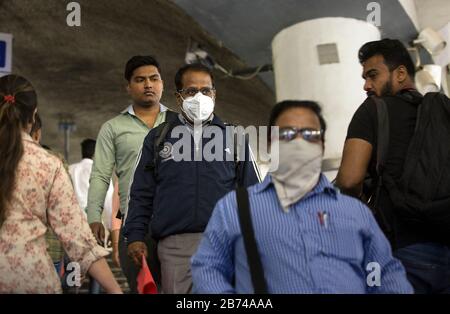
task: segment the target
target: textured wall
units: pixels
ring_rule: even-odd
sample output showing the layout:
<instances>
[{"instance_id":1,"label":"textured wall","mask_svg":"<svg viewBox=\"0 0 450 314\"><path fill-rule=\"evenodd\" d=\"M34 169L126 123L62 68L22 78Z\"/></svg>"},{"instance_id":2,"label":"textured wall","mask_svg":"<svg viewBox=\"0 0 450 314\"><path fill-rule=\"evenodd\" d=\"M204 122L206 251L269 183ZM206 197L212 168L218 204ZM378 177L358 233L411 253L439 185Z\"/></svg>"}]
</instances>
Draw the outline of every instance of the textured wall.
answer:
<instances>
[{"instance_id":1,"label":"textured wall","mask_svg":"<svg viewBox=\"0 0 450 314\"><path fill-rule=\"evenodd\" d=\"M81 0L81 27L68 27L66 23L66 4L71 1L51 0L36 1L30 0L0 0L0 32L14 34L13 55L13 71L30 79L37 89L39 98L39 111L42 116L44 125L43 142L58 151L63 152L63 135L58 129L59 114L72 114L78 128L70 140L71 151L69 162L76 162L80 157L79 142L86 137L96 137L101 124L125 108L129 101L124 87L123 70L125 63L133 54L154 54L162 64L162 74L165 81L165 90L162 102L176 110L173 78L177 68L183 65L188 38L192 37L206 46L208 50L221 64L234 69L245 68L245 64L211 37L190 17L169 0L135 0L131 1ZM247 81L225 78L217 72L217 113L226 121L242 124L266 124L270 108L274 101L274 96L270 89L258 78Z\"/></svg>"}]
</instances>

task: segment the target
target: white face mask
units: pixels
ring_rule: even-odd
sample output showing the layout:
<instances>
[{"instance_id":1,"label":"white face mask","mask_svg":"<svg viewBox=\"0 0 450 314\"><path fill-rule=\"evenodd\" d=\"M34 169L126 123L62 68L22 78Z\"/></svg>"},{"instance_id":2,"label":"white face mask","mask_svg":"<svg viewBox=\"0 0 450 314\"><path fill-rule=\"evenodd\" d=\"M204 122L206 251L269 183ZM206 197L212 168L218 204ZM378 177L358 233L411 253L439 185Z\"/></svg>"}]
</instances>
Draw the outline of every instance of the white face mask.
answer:
<instances>
[{"instance_id":1,"label":"white face mask","mask_svg":"<svg viewBox=\"0 0 450 314\"><path fill-rule=\"evenodd\" d=\"M182 109L185 114L188 118L194 122L199 121L204 121L210 117L214 110L214 102L212 98L208 96L203 95L200 91L194 96L183 99Z\"/></svg>"},{"instance_id":2,"label":"white face mask","mask_svg":"<svg viewBox=\"0 0 450 314\"><path fill-rule=\"evenodd\" d=\"M323 156L323 149L321 145L316 143L311 143L301 138L297 138L290 141L279 141L279 165L277 169L271 173L276 192L279 199L284 210L287 211L288 207L298 201L314 188L318 181L320 176Z\"/></svg>"}]
</instances>

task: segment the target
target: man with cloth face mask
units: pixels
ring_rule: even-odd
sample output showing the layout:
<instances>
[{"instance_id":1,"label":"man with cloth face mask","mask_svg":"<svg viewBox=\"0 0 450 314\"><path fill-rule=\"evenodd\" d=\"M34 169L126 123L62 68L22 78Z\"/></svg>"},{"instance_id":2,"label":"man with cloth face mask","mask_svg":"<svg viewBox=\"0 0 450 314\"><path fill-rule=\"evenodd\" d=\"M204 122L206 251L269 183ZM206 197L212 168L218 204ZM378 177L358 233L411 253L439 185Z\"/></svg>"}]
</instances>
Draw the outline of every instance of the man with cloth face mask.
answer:
<instances>
[{"instance_id":1,"label":"man with cloth face mask","mask_svg":"<svg viewBox=\"0 0 450 314\"><path fill-rule=\"evenodd\" d=\"M319 106L315 102L305 101L284 101L274 106L270 119L270 126L279 126L279 132L273 132L271 139L271 158L279 158L279 167L267 175L263 182L247 189L251 220L268 293L412 293L412 289L406 278L405 272L400 262L393 258L390 245L378 226L369 209L356 199L341 194L321 173L326 125ZM236 194L233 190L217 203L198 249L192 260L193 289L195 293L254 293L245 246L238 216Z\"/></svg>"},{"instance_id":2,"label":"man with cloth face mask","mask_svg":"<svg viewBox=\"0 0 450 314\"><path fill-rule=\"evenodd\" d=\"M228 192L234 189L237 183L247 186L258 183L257 169L251 159L248 144L245 150L246 159L237 163L225 155L232 153L233 148L226 142L227 134L225 124L213 113L216 95L213 76L210 69L200 64L190 64L179 69L175 77L177 103L181 108L181 112L176 119L170 122L172 129L164 136L161 130L164 126L150 131L144 141L141 155L138 159L130 191L129 205L124 227L124 233L128 241L128 253L139 266L143 254L147 256L148 252L143 240L150 227L152 236L158 241L158 255L161 265L162 293L190 293L192 288L190 260L197 249L200 240L216 202ZM201 154L212 144L218 144L221 148L218 160L211 160ZM177 145L183 144L181 153L185 158L180 160ZM155 145L163 135L163 147ZM211 132L219 132L221 136L210 137Z\"/></svg>"}]
</instances>

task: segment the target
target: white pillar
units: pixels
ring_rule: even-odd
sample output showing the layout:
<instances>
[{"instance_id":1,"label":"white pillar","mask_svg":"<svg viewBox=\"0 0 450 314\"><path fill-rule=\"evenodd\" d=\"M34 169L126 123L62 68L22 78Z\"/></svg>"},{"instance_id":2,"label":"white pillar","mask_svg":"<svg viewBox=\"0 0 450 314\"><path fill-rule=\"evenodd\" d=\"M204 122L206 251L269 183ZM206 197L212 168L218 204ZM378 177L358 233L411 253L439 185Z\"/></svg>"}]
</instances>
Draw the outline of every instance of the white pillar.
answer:
<instances>
[{"instance_id":1,"label":"white pillar","mask_svg":"<svg viewBox=\"0 0 450 314\"><path fill-rule=\"evenodd\" d=\"M361 77L362 69L358 59L358 50L366 42L380 39L380 33L377 27L364 21L348 18L334 18L321 18L298 23L283 30L276 35L272 42L272 50L277 102L285 100L310 100L317 101L322 107L324 116L328 126L326 134L325 163L334 168L338 168L347 130L351 118L358 107L366 97L363 87L364 82ZM337 60L333 51L337 51ZM318 59L320 50L322 58Z\"/></svg>"}]
</instances>

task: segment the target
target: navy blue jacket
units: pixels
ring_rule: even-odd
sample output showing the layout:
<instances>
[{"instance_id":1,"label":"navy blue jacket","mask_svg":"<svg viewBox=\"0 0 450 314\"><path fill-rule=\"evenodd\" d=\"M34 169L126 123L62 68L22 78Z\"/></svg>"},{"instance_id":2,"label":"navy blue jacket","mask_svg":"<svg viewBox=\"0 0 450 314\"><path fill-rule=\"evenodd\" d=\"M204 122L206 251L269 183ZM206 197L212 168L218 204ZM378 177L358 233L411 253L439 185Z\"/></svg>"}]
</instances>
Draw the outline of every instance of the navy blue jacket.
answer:
<instances>
[{"instance_id":1,"label":"navy blue jacket","mask_svg":"<svg viewBox=\"0 0 450 314\"><path fill-rule=\"evenodd\" d=\"M173 161L173 147L178 139L169 132L164 141L164 149L158 152L160 157L157 163L156 178L148 166L153 162L155 134L156 129L152 129L146 137L144 141L141 154L137 162L133 180L130 188L128 208L124 228L124 235L129 243L136 241L143 241L146 234L150 231L154 239L158 239L177 234L203 232L205 229L217 201L236 187L236 181L245 186L250 186L259 182L259 174L254 163L249 156L249 147L245 145L246 160L240 162L236 172L236 163L231 156L230 161L206 161L204 157L199 161L194 161L194 140L180 115L174 122L173 127L182 126L182 130L186 131L191 141L191 161ZM215 115L211 122L203 127L203 135L213 126L222 131L223 143L223 160L226 160L226 155L233 151L233 147L226 147L227 132L225 124ZM203 137L202 142L202 150L212 139ZM212 142L208 147L211 151Z\"/></svg>"}]
</instances>

